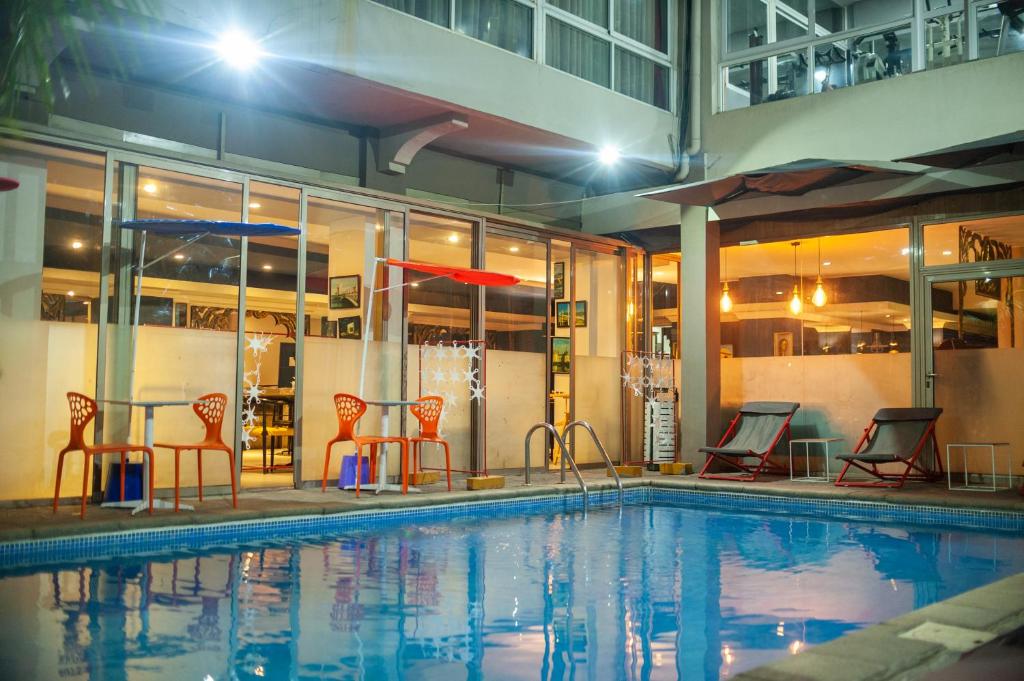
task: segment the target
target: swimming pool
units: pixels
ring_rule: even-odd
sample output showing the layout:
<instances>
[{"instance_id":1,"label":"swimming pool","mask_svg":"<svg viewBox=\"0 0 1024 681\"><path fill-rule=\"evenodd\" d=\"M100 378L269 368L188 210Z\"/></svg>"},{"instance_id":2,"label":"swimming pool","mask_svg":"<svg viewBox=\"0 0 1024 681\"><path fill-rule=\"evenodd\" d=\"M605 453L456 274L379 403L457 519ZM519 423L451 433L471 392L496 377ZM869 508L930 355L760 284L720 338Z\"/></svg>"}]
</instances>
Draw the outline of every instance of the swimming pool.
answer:
<instances>
[{"instance_id":1,"label":"swimming pool","mask_svg":"<svg viewBox=\"0 0 1024 681\"><path fill-rule=\"evenodd\" d=\"M395 517L373 513L328 532L298 527L279 539L253 539L235 528L239 543L210 546L183 536L172 551L144 545L147 556L83 557L72 562L0 568L0 658L5 678L174 679L346 678L367 679L720 679L1023 570L1024 540L1019 533L884 524L708 509L668 501L668 495L632 505L563 511L564 500L487 508L436 509Z\"/></svg>"}]
</instances>

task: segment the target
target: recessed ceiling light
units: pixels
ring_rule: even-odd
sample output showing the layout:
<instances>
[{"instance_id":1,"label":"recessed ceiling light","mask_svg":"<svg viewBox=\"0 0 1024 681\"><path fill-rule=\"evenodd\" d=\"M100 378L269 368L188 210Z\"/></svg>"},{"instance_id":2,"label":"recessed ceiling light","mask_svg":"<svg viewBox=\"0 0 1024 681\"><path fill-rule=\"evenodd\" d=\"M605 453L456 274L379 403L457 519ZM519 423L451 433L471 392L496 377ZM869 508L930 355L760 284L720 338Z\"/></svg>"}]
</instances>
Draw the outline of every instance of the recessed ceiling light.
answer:
<instances>
[{"instance_id":1,"label":"recessed ceiling light","mask_svg":"<svg viewBox=\"0 0 1024 681\"><path fill-rule=\"evenodd\" d=\"M83 244L80 240L76 240L71 242L71 248L77 250L82 248Z\"/></svg>"},{"instance_id":2,"label":"recessed ceiling light","mask_svg":"<svg viewBox=\"0 0 1024 681\"><path fill-rule=\"evenodd\" d=\"M232 29L220 35L214 49L225 63L239 70L247 70L257 63L263 54L258 42L239 30Z\"/></svg>"},{"instance_id":3,"label":"recessed ceiling light","mask_svg":"<svg viewBox=\"0 0 1024 681\"><path fill-rule=\"evenodd\" d=\"M831 266L832 262L830 261L824 261L822 264L822 266Z\"/></svg>"},{"instance_id":4,"label":"recessed ceiling light","mask_svg":"<svg viewBox=\"0 0 1024 681\"><path fill-rule=\"evenodd\" d=\"M73 290L69 290L66 295L68 296L66 297L74 297L75 295L75 291Z\"/></svg>"},{"instance_id":5,"label":"recessed ceiling light","mask_svg":"<svg viewBox=\"0 0 1024 681\"><path fill-rule=\"evenodd\" d=\"M251 209L258 209L262 207L260 203L253 201L255 202L250 202L248 206Z\"/></svg>"},{"instance_id":6,"label":"recessed ceiling light","mask_svg":"<svg viewBox=\"0 0 1024 681\"><path fill-rule=\"evenodd\" d=\"M901 255L905 256L909 254L910 253L910 249L909 247L905 247L901 249Z\"/></svg>"},{"instance_id":7,"label":"recessed ceiling light","mask_svg":"<svg viewBox=\"0 0 1024 681\"><path fill-rule=\"evenodd\" d=\"M452 234L451 234L447 237L447 241L451 243L458 243L459 241L459 235L454 233Z\"/></svg>"},{"instance_id":8,"label":"recessed ceiling light","mask_svg":"<svg viewBox=\"0 0 1024 681\"><path fill-rule=\"evenodd\" d=\"M173 256L175 260L180 260L178 261L185 259L185 255L181 253L178 253Z\"/></svg>"},{"instance_id":9,"label":"recessed ceiling light","mask_svg":"<svg viewBox=\"0 0 1024 681\"><path fill-rule=\"evenodd\" d=\"M783 295L783 291L780 290L775 292L775 295Z\"/></svg>"},{"instance_id":10,"label":"recessed ceiling light","mask_svg":"<svg viewBox=\"0 0 1024 681\"><path fill-rule=\"evenodd\" d=\"M943 256L950 256L952 255L952 251L950 250L943 250L942 253Z\"/></svg>"},{"instance_id":11,"label":"recessed ceiling light","mask_svg":"<svg viewBox=\"0 0 1024 681\"><path fill-rule=\"evenodd\" d=\"M518 246L511 246L508 250L512 253L518 253L520 249L519 248Z\"/></svg>"},{"instance_id":12,"label":"recessed ceiling light","mask_svg":"<svg viewBox=\"0 0 1024 681\"><path fill-rule=\"evenodd\" d=\"M155 183L151 182L147 182L142 185L142 189L147 193L152 194L156 193L157 187Z\"/></svg>"},{"instance_id":13,"label":"recessed ceiling light","mask_svg":"<svg viewBox=\"0 0 1024 681\"><path fill-rule=\"evenodd\" d=\"M271 264L264 264L263 266L262 264L262 269L266 271L269 271L273 269Z\"/></svg>"},{"instance_id":14,"label":"recessed ceiling light","mask_svg":"<svg viewBox=\"0 0 1024 681\"><path fill-rule=\"evenodd\" d=\"M419 283L417 282L412 282L411 285L413 287L419 287Z\"/></svg>"}]
</instances>

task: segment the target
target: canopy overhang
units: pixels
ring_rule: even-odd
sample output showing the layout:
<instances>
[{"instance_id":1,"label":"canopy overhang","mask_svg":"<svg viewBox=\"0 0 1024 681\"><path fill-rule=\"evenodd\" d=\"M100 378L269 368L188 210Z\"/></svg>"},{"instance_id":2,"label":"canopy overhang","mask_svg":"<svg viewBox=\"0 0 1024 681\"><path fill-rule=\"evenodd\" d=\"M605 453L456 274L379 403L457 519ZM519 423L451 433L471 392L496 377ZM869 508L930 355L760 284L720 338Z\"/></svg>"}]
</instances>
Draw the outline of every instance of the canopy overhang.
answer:
<instances>
[{"instance_id":1,"label":"canopy overhang","mask_svg":"<svg viewBox=\"0 0 1024 681\"><path fill-rule=\"evenodd\" d=\"M301 229L270 223L249 223L222 221L197 220L142 219L122 222L120 226L124 229L143 231L148 233L175 236L211 235L229 237L251 237L297 235L301 233Z\"/></svg>"},{"instance_id":2,"label":"canopy overhang","mask_svg":"<svg viewBox=\"0 0 1024 681\"><path fill-rule=\"evenodd\" d=\"M898 159L899 162L907 162L936 167L954 169L1012 161L1024 161L1024 129L1011 133L978 140L937 150L923 154Z\"/></svg>"},{"instance_id":3,"label":"canopy overhang","mask_svg":"<svg viewBox=\"0 0 1024 681\"><path fill-rule=\"evenodd\" d=\"M487 286L510 286L518 284L521 280L516 276L476 269L444 266L390 259L386 259L386 265L431 275L435 277L444 277L460 283Z\"/></svg>"}]
</instances>

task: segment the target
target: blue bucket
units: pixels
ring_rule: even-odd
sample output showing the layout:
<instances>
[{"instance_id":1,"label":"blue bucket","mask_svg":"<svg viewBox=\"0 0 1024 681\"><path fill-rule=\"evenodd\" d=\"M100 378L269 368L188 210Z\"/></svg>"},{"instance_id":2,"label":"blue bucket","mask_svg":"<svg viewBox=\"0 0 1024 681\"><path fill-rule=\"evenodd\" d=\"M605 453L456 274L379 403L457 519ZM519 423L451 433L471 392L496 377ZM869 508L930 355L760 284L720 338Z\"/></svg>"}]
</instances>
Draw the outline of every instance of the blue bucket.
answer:
<instances>
[{"instance_id":1,"label":"blue bucket","mask_svg":"<svg viewBox=\"0 0 1024 681\"><path fill-rule=\"evenodd\" d=\"M126 467L125 482L125 501L131 501L142 500L142 489L143 463L128 463ZM108 479L103 502L115 502L120 500L120 461L110 465Z\"/></svg>"},{"instance_id":2,"label":"blue bucket","mask_svg":"<svg viewBox=\"0 0 1024 681\"><path fill-rule=\"evenodd\" d=\"M342 462L341 472L338 485L339 490L349 486L354 486L356 478L356 457L353 455L343 457ZM363 457L361 462L360 485L363 486L369 484L369 458Z\"/></svg>"}]
</instances>

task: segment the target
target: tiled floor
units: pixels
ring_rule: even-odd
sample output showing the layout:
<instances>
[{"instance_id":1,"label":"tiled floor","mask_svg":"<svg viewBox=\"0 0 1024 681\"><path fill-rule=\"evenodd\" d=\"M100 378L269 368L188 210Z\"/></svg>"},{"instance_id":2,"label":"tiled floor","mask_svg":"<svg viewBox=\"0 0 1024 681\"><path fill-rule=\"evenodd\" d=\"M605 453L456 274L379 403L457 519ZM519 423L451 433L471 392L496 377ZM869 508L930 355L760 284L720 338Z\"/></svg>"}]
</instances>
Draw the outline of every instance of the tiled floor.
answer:
<instances>
[{"instance_id":1,"label":"tiled floor","mask_svg":"<svg viewBox=\"0 0 1024 681\"><path fill-rule=\"evenodd\" d=\"M365 491L358 500L353 493L330 488L323 494L319 488L244 491L240 496L238 509L231 509L229 496L208 496L202 504L189 499L197 507L194 512L157 511L151 516L143 513L133 517L126 511L89 506L85 521L79 518L75 504L62 505L55 515L47 505L0 509L0 541L87 534L133 529L311 514L335 513L356 510L439 504L516 496L574 492L579 488L570 473L564 486L559 484L557 472L534 472L531 486L525 487L521 469L493 472L506 475L506 488L497 490L467 492L463 476L454 476L452 493L447 492L444 482L424 487L420 493L405 496L395 493L377 495ZM1024 497L1012 490L993 493L948 491L945 484L912 484L901 490L841 488L821 483L792 482L787 479L769 479L753 483L701 480L694 476L665 476L645 472L645 478L623 480L626 485L654 484L680 488L754 493L788 496L860 499L901 503L997 509L1024 513ZM600 470L583 470L584 477L591 489L610 488L613 482Z\"/></svg>"}]
</instances>

